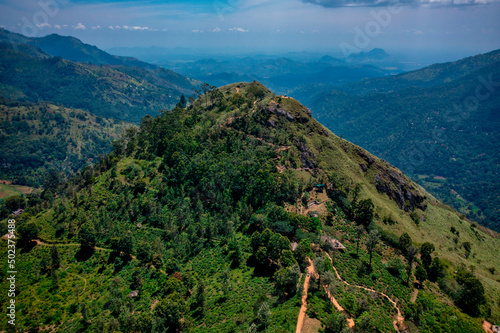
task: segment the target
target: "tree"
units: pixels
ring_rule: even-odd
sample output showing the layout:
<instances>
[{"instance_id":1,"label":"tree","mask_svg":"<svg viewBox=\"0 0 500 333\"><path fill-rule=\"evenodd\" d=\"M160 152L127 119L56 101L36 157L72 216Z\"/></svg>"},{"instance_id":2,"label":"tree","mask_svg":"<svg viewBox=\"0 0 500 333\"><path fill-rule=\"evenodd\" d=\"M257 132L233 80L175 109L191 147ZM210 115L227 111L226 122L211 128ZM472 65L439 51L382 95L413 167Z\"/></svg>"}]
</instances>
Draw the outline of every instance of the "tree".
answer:
<instances>
[{"instance_id":1,"label":"tree","mask_svg":"<svg viewBox=\"0 0 500 333\"><path fill-rule=\"evenodd\" d=\"M347 322L347 316L343 313L341 313L336 311L334 312L328 316L325 322L325 333L333 333L344 332L347 326L346 324Z\"/></svg>"},{"instance_id":2,"label":"tree","mask_svg":"<svg viewBox=\"0 0 500 333\"><path fill-rule=\"evenodd\" d=\"M426 242L421 246L420 251L422 263L425 269L428 271L432 261L431 253L435 250L435 248L433 244L428 242Z\"/></svg>"},{"instance_id":3,"label":"tree","mask_svg":"<svg viewBox=\"0 0 500 333\"><path fill-rule=\"evenodd\" d=\"M180 99L176 106L180 108L186 108L187 104L187 103L186 99L184 95L181 95Z\"/></svg>"},{"instance_id":4,"label":"tree","mask_svg":"<svg viewBox=\"0 0 500 333\"><path fill-rule=\"evenodd\" d=\"M445 270L444 266L438 257L434 257L430 266L428 274L428 279L433 282L439 281L441 279L445 277Z\"/></svg>"},{"instance_id":5,"label":"tree","mask_svg":"<svg viewBox=\"0 0 500 333\"><path fill-rule=\"evenodd\" d=\"M181 320L184 314L187 310L186 304L184 300L178 293L174 292L162 300L158 303L154 310L154 332L176 332L180 330L182 326Z\"/></svg>"},{"instance_id":6,"label":"tree","mask_svg":"<svg viewBox=\"0 0 500 333\"><path fill-rule=\"evenodd\" d=\"M298 263L297 262L296 259L295 259L292 251L287 249L282 251L280 261L281 266L282 266L285 268L293 266Z\"/></svg>"},{"instance_id":7,"label":"tree","mask_svg":"<svg viewBox=\"0 0 500 333\"><path fill-rule=\"evenodd\" d=\"M310 241L307 239L302 239L299 243L295 251L294 252L295 257L301 268L305 268L307 265L307 258L312 256L312 251Z\"/></svg>"},{"instance_id":8,"label":"tree","mask_svg":"<svg viewBox=\"0 0 500 333\"><path fill-rule=\"evenodd\" d=\"M359 249L360 241L362 236L365 231L365 229L363 225L358 225L356 228L356 245L357 243L356 250L356 255L360 254L359 253Z\"/></svg>"},{"instance_id":9,"label":"tree","mask_svg":"<svg viewBox=\"0 0 500 333\"><path fill-rule=\"evenodd\" d=\"M229 271L227 270L226 269L223 273L221 278L222 290L224 297L227 298L230 290L231 290L230 275Z\"/></svg>"},{"instance_id":10,"label":"tree","mask_svg":"<svg viewBox=\"0 0 500 333\"><path fill-rule=\"evenodd\" d=\"M87 222L82 225L78 234L78 240L80 244L81 247L85 249L91 249L95 247L96 243L96 232L93 223L89 222Z\"/></svg>"},{"instance_id":11,"label":"tree","mask_svg":"<svg viewBox=\"0 0 500 333\"><path fill-rule=\"evenodd\" d=\"M118 250L126 254L130 254L132 252L134 244L134 239L133 234L129 229L120 239L118 243Z\"/></svg>"},{"instance_id":12,"label":"tree","mask_svg":"<svg viewBox=\"0 0 500 333\"><path fill-rule=\"evenodd\" d=\"M57 247L56 245L53 245L51 248L52 267L53 270L58 269L60 265L60 259Z\"/></svg>"},{"instance_id":13,"label":"tree","mask_svg":"<svg viewBox=\"0 0 500 333\"><path fill-rule=\"evenodd\" d=\"M427 278L427 273L425 269L420 265L416 267L415 273L415 277L420 284L424 284L423 283Z\"/></svg>"},{"instance_id":14,"label":"tree","mask_svg":"<svg viewBox=\"0 0 500 333\"><path fill-rule=\"evenodd\" d=\"M203 280L201 280L196 291L195 298L195 303L197 306L202 317L205 313L205 296L206 292L205 287Z\"/></svg>"},{"instance_id":15,"label":"tree","mask_svg":"<svg viewBox=\"0 0 500 333\"><path fill-rule=\"evenodd\" d=\"M17 230L20 238L23 240L28 241L37 238L39 233L41 229L42 228L35 223L36 222L29 221L29 222L22 224L21 225Z\"/></svg>"},{"instance_id":16,"label":"tree","mask_svg":"<svg viewBox=\"0 0 500 333\"><path fill-rule=\"evenodd\" d=\"M371 230L369 234L368 238L366 242L366 246L369 253L369 265L371 269L372 262L372 258L373 252L378 244L380 240L380 233L376 230Z\"/></svg>"},{"instance_id":17,"label":"tree","mask_svg":"<svg viewBox=\"0 0 500 333\"><path fill-rule=\"evenodd\" d=\"M468 258L470 256L472 245L470 242L464 242L462 245L466 252L465 257Z\"/></svg>"},{"instance_id":18,"label":"tree","mask_svg":"<svg viewBox=\"0 0 500 333\"><path fill-rule=\"evenodd\" d=\"M400 237L399 242L399 247L403 254L406 254L406 252L408 248L412 243L412 240L408 233L404 232Z\"/></svg>"},{"instance_id":19,"label":"tree","mask_svg":"<svg viewBox=\"0 0 500 333\"><path fill-rule=\"evenodd\" d=\"M10 211L14 211L20 208L24 208L25 206L25 200L22 196L16 195L15 196L11 196L5 199L4 202L5 207Z\"/></svg>"},{"instance_id":20,"label":"tree","mask_svg":"<svg viewBox=\"0 0 500 333\"><path fill-rule=\"evenodd\" d=\"M259 321L260 325L263 329L267 328L270 322L271 312L268 304L265 300L260 307L258 312L257 315L257 320Z\"/></svg>"},{"instance_id":21,"label":"tree","mask_svg":"<svg viewBox=\"0 0 500 333\"><path fill-rule=\"evenodd\" d=\"M364 199L355 205L355 211L354 209L355 216L355 220L357 224L367 226L370 224L373 218L374 214L374 205L371 199Z\"/></svg>"},{"instance_id":22,"label":"tree","mask_svg":"<svg viewBox=\"0 0 500 333\"><path fill-rule=\"evenodd\" d=\"M275 283L275 288L281 296L286 294L291 295L296 293L297 289L297 285L299 281L300 277L300 269L297 263L293 267L283 268L275 272L273 276Z\"/></svg>"},{"instance_id":23,"label":"tree","mask_svg":"<svg viewBox=\"0 0 500 333\"><path fill-rule=\"evenodd\" d=\"M408 262L407 271L407 284L409 285L410 278L412 273L413 264L415 260L418 253L418 249L412 245L410 245L407 249L406 253L406 257Z\"/></svg>"},{"instance_id":24,"label":"tree","mask_svg":"<svg viewBox=\"0 0 500 333\"><path fill-rule=\"evenodd\" d=\"M473 274L469 272L464 269L460 269L457 274L457 282L462 286L462 290L460 295L457 301L458 305L468 314L472 316L476 317L480 315L480 306L486 303L484 288L482 284Z\"/></svg>"}]
</instances>

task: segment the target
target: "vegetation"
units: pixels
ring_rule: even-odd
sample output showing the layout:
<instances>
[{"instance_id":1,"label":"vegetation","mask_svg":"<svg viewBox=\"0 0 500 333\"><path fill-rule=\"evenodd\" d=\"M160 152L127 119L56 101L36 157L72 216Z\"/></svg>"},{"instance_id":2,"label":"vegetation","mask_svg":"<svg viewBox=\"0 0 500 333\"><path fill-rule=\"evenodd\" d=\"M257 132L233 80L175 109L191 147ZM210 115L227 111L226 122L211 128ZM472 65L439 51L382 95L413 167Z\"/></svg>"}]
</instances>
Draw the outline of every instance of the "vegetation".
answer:
<instances>
[{"instance_id":1,"label":"vegetation","mask_svg":"<svg viewBox=\"0 0 500 333\"><path fill-rule=\"evenodd\" d=\"M0 139L3 143L0 147L0 179L23 185L39 188L43 185L48 186L46 177L51 170L59 173L54 181L60 182L67 176L73 175L90 161L95 160L101 155L103 156L111 151L111 143L125 133L127 128L135 128L133 124L111 120L99 117L82 110L67 108L47 102L31 103L0 99Z\"/></svg>"},{"instance_id":2,"label":"vegetation","mask_svg":"<svg viewBox=\"0 0 500 333\"><path fill-rule=\"evenodd\" d=\"M70 181L58 181L57 174L50 175L43 192L2 202L26 207L24 213L16 217L17 230L24 237L18 256L18 295L18 330L56 329L62 332L100 332L105 331L140 332L291 332L296 328L306 267L312 259L320 278L311 277L307 313L320 321L326 330L344 329L345 318L337 313L326 293L325 287L348 312L359 331L393 331L394 299L406 318L423 330L438 324L452 332L466 326L474 333L481 318L497 319L499 283L492 280L488 267L498 264L498 257L485 258L499 248L499 240L461 220L394 168L357 147L333 135L312 118L305 107L295 100L276 96L258 82L219 87L217 94L210 88L187 108L177 107L154 118L145 116L138 130L129 131L113 144L114 151L80 170ZM413 285L408 283L414 264L423 265L415 254L420 246L430 255L429 280L424 282L425 293L438 298L436 307L417 308L411 301ZM322 234L337 238L347 247L345 252L333 251L320 241ZM460 244L449 250L442 230L450 237L451 224L460 235ZM459 269L465 260L475 261L476 273ZM438 308L457 315L458 320L439 319ZM316 202L319 217L310 216L308 207L310 199ZM397 186L407 194L402 201L389 190ZM471 242L471 255L465 259L461 243ZM415 225L411 214L425 217L425 222ZM476 307L465 301L471 298L463 289L470 288ZM393 216L394 224L382 224L385 216ZM366 224L367 235L355 228ZM325 184L325 190L314 189L316 184ZM0 252L4 258L7 247L2 245ZM7 281L2 278L0 287L5 289ZM2 304L8 300L4 293L0 298ZM337 279L334 268L338 270L342 280ZM424 245L423 238L436 247ZM367 162L366 172L359 166ZM292 241L298 246L292 252Z\"/></svg>"},{"instance_id":3,"label":"vegetation","mask_svg":"<svg viewBox=\"0 0 500 333\"><path fill-rule=\"evenodd\" d=\"M329 129L395 165L445 203L451 205L465 215L496 231L500 231L499 160L498 148L500 120L497 113L500 103L498 84L500 76L500 51L487 53L455 62L435 65L419 70L394 76L366 80L322 94L311 105L312 112Z\"/></svg>"},{"instance_id":4,"label":"vegetation","mask_svg":"<svg viewBox=\"0 0 500 333\"><path fill-rule=\"evenodd\" d=\"M159 110L173 108L182 94L190 94L193 86L199 84L170 71L159 68L150 69L137 67L82 63L73 62L59 57L53 57L28 44L13 44L6 42L0 42L0 97L32 102L45 101L61 104L68 107L86 110L100 117L111 118L138 123L144 115L154 114Z\"/></svg>"}]
</instances>

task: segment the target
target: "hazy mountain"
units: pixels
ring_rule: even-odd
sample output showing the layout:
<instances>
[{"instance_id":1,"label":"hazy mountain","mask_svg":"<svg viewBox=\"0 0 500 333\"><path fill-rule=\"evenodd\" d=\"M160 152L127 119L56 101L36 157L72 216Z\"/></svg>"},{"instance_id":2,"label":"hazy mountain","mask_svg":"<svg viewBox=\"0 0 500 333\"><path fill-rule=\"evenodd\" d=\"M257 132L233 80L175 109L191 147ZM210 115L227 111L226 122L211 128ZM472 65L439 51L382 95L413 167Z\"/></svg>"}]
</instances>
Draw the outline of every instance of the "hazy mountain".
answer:
<instances>
[{"instance_id":1,"label":"hazy mountain","mask_svg":"<svg viewBox=\"0 0 500 333\"><path fill-rule=\"evenodd\" d=\"M1 213L23 206L25 213L16 217L19 249L16 262L19 292L15 301L29 306L18 307L16 329L25 330L47 327L65 332L136 331L234 332L260 329L275 332L290 332L296 329L306 268L317 271L320 278L308 278L307 317L317 318L317 325L333 330L347 326L347 317L357 330L389 331L406 329L482 332L482 318L498 321L500 284L497 280L499 238L486 229L479 228L439 202L395 168L364 150L334 135L310 116L310 111L296 100L275 95L258 82L224 86L201 97L186 109L178 108L154 118L144 118L138 131L128 133L111 154L65 183L52 182L41 195L5 202L0 208ZM334 249L321 236L338 238L346 248L344 252ZM345 317L335 310L326 291L348 310ZM415 294L413 268L417 280L426 284ZM415 248L422 245L421 258L414 260ZM367 227L371 235L366 236L356 224ZM1 279L0 286L8 289L8 279ZM7 321L1 321L0 329L6 329ZM8 232L5 221L1 232Z\"/></svg>"},{"instance_id":2,"label":"hazy mountain","mask_svg":"<svg viewBox=\"0 0 500 333\"><path fill-rule=\"evenodd\" d=\"M178 101L182 94L188 95L192 94L192 87L201 83L190 79L171 71L161 68L150 69L134 66L101 65L80 63L67 60L60 57L52 57L38 48L27 44L18 44L5 42L0 44L0 84L2 88L0 94L5 97L19 100L36 102L41 101L50 101L62 104L67 107L82 108L100 116L138 122L144 115L153 115L161 110L173 107Z\"/></svg>"},{"instance_id":3,"label":"hazy mountain","mask_svg":"<svg viewBox=\"0 0 500 333\"><path fill-rule=\"evenodd\" d=\"M314 115L331 130L371 151L411 174L431 192L469 216L494 229L500 230L500 184L498 175L500 170L499 150L500 106L500 52L499 50L449 63L438 64L416 71L388 77L365 80L319 96L311 105Z\"/></svg>"},{"instance_id":4,"label":"hazy mountain","mask_svg":"<svg viewBox=\"0 0 500 333\"><path fill-rule=\"evenodd\" d=\"M36 47L42 50L46 53L52 56L58 56L71 61L96 64L135 66L150 69L158 68L156 66L140 61L132 57L125 57L112 55L94 46L84 43L80 40L71 36L62 36L57 34L53 34L37 38L31 38L0 28L0 42L9 42L15 44L28 44Z\"/></svg>"}]
</instances>

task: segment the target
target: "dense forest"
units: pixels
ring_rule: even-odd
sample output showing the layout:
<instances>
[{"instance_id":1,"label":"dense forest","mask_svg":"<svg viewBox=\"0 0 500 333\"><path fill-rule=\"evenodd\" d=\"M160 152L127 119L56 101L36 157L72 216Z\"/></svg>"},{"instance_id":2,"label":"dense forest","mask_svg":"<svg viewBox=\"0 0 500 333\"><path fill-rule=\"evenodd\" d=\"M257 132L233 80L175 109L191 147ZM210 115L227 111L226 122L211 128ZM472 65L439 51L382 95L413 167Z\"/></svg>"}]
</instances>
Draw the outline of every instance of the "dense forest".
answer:
<instances>
[{"instance_id":1,"label":"dense forest","mask_svg":"<svg viewBox=\"0 0 500 333\"><path fill-rule=\"evenodd\" d=\"M56 171L62 178L71 177L86 164L90 164L110 152L112 148L111 144L125 133L126 129L137 127L133 124L102 118L82 110L67 108L47 102L32 103L14 101L0 98L0 140L2 144L0 148L0 179L20 184L38 188L43 185L45 177L51 172Z\"/></svg>"},{"instance_id":2,"label":"dense forest","mask_svg":"<svg viewBox=\"0 0 500 333\"><path fill-rule=\"evenodd\" d=\"M405 327L411 331L482 332L481 319L499 320L500 286L497 269L500 259L495 253L499 240L432 198L397 169L333 134L312 118L309 109L293 99L275 95L255 81L208 90L188 107L183 100L174 109L153 117L143 117L139 129L129 131L113 144L113 152L81 170L68 182L49 182L42 193L5 200L0 211L6 218L10 209L25 208L24 213L16 217L18 260L18 329L36 332L39 328L64 332L290 332L296 329L302 295L308 292L306 320L319 324L325 332L353 331L386 332ZM346 251L333 250L328 240L333 236L346 246ZM332 295L345 310L339 313L329 301ZM3 234L7 233L7 220L1 224ZM2 289L7 284L2 268ZM1 294L3 304L8 296Z\"/></svg>"}]
</instances>

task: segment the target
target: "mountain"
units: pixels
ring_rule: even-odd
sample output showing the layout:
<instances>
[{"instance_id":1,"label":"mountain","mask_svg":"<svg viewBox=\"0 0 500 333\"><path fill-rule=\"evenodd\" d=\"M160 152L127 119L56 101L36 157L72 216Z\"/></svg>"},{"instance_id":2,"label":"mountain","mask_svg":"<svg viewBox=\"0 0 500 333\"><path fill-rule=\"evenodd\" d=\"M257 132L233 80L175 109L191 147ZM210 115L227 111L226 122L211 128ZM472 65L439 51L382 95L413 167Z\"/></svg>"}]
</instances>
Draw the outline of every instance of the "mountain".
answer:
<instances>
[{"instance_id":1,"label":"mountain","mask_svg":"<svg viewBox=\"0 0 500 333\"><path fill-rule=\"evenodd\" d=\"M57 34L53 34L42 37L35 37L31 38L0 28L0 41L15 44L28 44L36 47L40 49L51 56L60 57L71 61L96 64L111 65L132 66L141 67L147 69L154 69L158 67L138 60L132 57L125 57L112 55L94 46L84 43L80 40L71 36L62 36Z\"/></svg>"},{"instance_id":2,"label":"mountain","mask_svg":"<svg viewBox=\"0 0 500 333\"><path fill-rule=\"evenodd\" d=\"M387 63L395 60L388 54L387 54L385 50L379 48L375 48L370 51L366 52L361 52L352 54L347 57L347 62L360 63L366 63L370 64L383 63Z\"/></svg>"},{"instance_id":3,"label":"mountain","mask_svg":"<svg viewBox=\"0 0 500 333\"><path fill-rule=\"evenodd\" d=\"M0 212L24 208L24 213L14 217L17 235L16 280L16 328L24 331L41 329L71 332L132 331L139 332L230 332L247 331L294 332L303 319L327 330L370 331L419 330L423 332L482 332L482 318L498 322L500 285L498 276L500 239L498 235L467 220L437 200L393 166L332 133L312 118L309 109L294 99L276 95L258 82L233 84L209 91L189 106L162 112L157 118L145 117L137 131L130 131L114 147L114 151L67 182L53 183L41 194L3 201ZM330 303L333 296L345 310L342 314ZM0 294L2 304L9 302L7 293ZM2 278L0 286L8 290L8 279ZM6 219L0 225L4 234L8 231ZM302 306L302 296L307 299L307 311ZM414 287L413 269L420 289ZM0 251L7 258L7 243ZM8 322L2 320L0 329L5 330ZM1 316L6 316L7 307L1 307Z\"/></svg>"},{"instance_id":4,"label":"mountain","mask_svg":"<svg viewBox=\"0 0 500 333\"><path fill-rule=\"evenodd\" d=\"M500 91L497 86L500 81L500 50L450 63L438 64L416 71L388 77L365 80L319 96L311 105L313 112L322 123L336 133L373 152L411 175L432 193L468 216L495 230L500 230L500 182L498 177L500 170L499 150L500 106Z\"/></svg>"},{"instance_id":5,"label":"mountain","mask_svg":"<svg viewBox=\"0 0 500 333\"><path fill-rule=\"evenodd\" d=\"M0 95L7 98L33 102L50 101L69 107L85 109L99 116L134 122L139 122L143 116L153 114L160 110L172 108L178 102L181 95L191 95L193 87L201 85L199 81L189 79L170 70L139 62L131 58L115 57L81 42L75 38L52 35L37 39L30 39L21 35L11 33L5 30L0 30L1 41L0 66ZM53 56L34 45L41 45L57 56ZM65 59L58 55L75 59L86 63L77 62Z\"/></svg>"},{"instance_id":6,"label":"mountain","mask_svg":"<svg viewBox=\"0 0 500 333\"><path fill-rule=\"evenodd\" d=\"M153 114L162 109L170 108L176 104L182 94L192 94L191 89L197 82L165 69L160 68L152 70L136 67L86 64L74 62L58 57L52 57L42 53L42 57L34 55L41 50L25 44L21 49L8 43L0 43L0 84L2 88L1 93L3 97L33 102L44 101L51 101L69 107L86 109L98 116L136 122L146 115Z\"/></svg>"},{"instance_id":7,"label":"mountain","mask_svg":"<svg viewBox=\"0 0 500 333\"><path fill-rule=\"evenodd\" d=\"M37 188L43 184L45 176L51 171L63 172L62 176L73 175L85 165L110 152L112 141L120 138L127 128L135 128L133 124L101 118L82 110L67 108L47 102L31 103L0 99L0 139L2 143L0 147L0 179Z\"/></svg>"},{"instance_id":8,"label":"mountain","mask_svg":"<svg viewBox=\"0 0 500 333\"><path fill-rule=\"evenodd\" d=\"M155 62L189 77L218 86L229 84L238 80L246 80L250 81L257 80L279 93L288 94L300 87L315 84L325 84L331 87L357 81L362 79L383 76L401 72L396 69L389 70L380 68L367 64L346 63L346 61L328 56L324 56L314 61L300 61L285 57L274 57L249 56L239 58L235 57L218 59L209 58L194 61L156 60Z\"/></svg>"}]
</instances>

